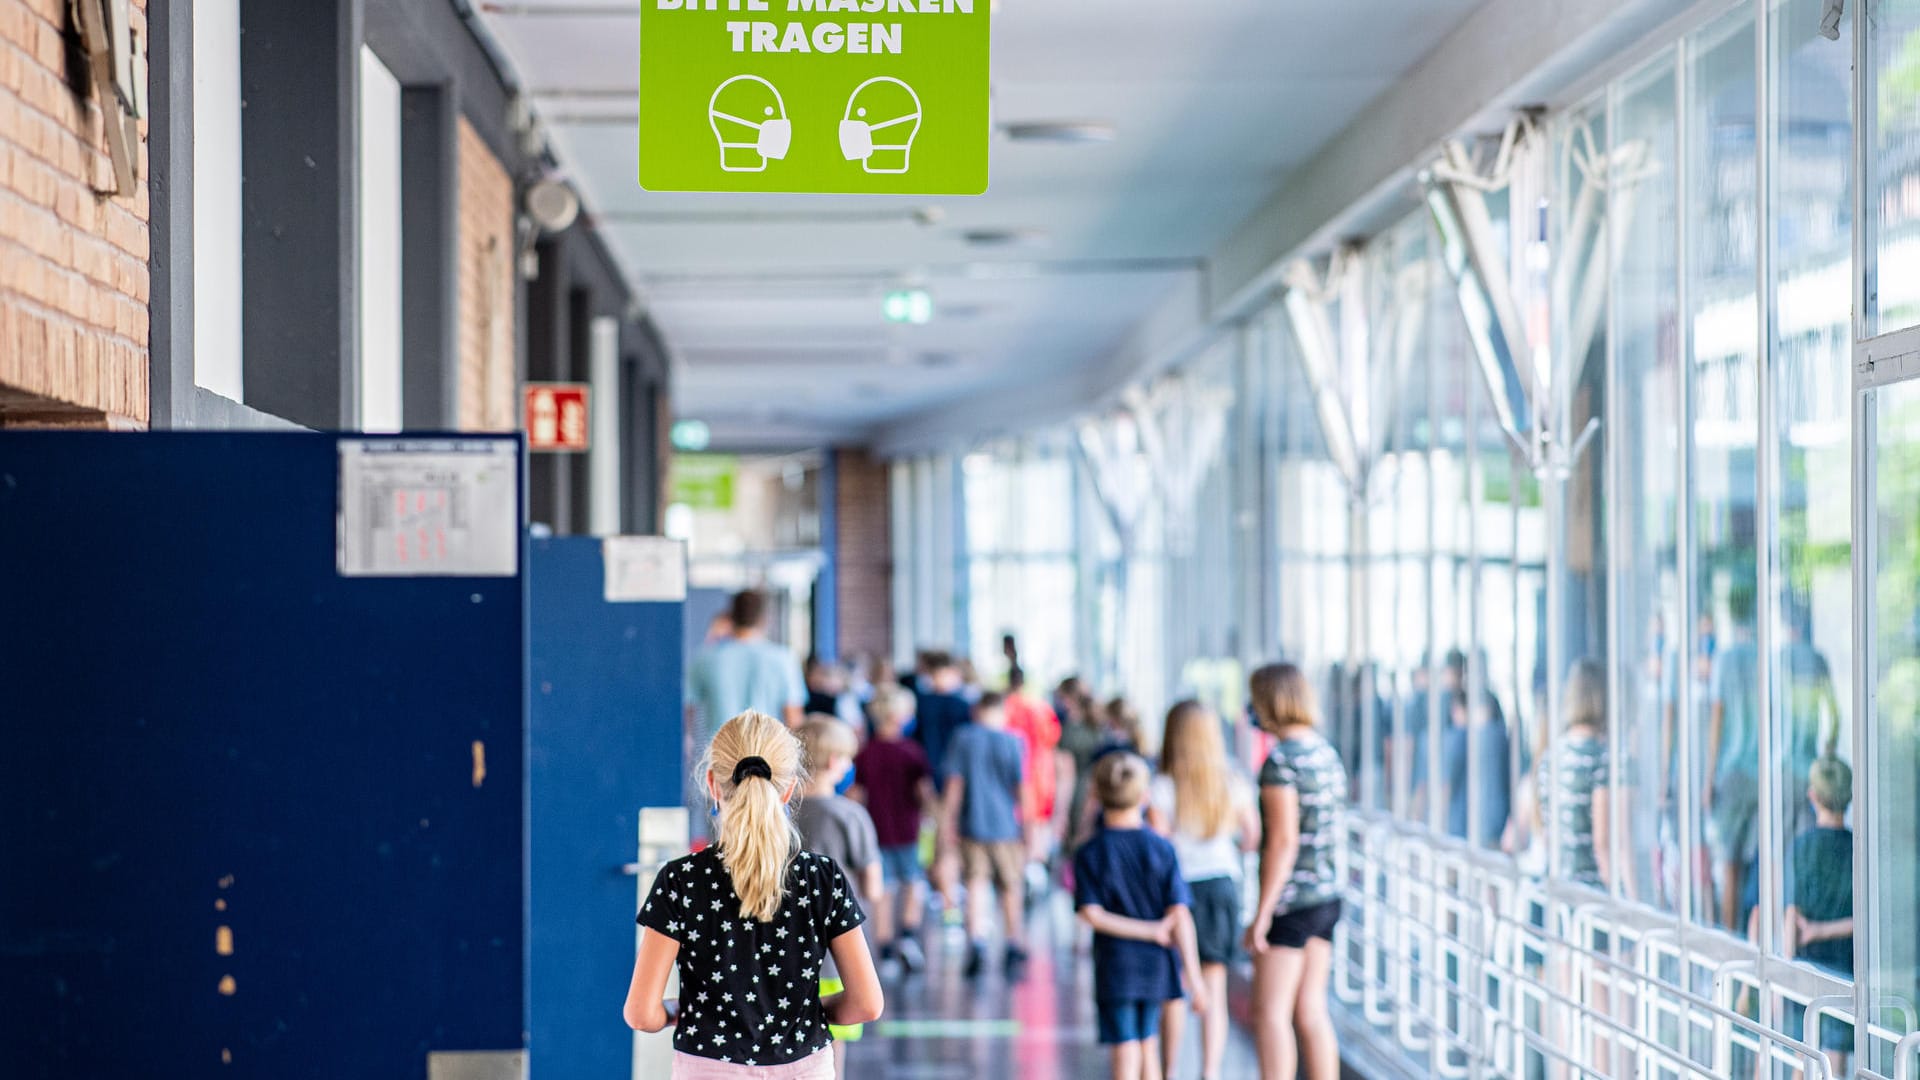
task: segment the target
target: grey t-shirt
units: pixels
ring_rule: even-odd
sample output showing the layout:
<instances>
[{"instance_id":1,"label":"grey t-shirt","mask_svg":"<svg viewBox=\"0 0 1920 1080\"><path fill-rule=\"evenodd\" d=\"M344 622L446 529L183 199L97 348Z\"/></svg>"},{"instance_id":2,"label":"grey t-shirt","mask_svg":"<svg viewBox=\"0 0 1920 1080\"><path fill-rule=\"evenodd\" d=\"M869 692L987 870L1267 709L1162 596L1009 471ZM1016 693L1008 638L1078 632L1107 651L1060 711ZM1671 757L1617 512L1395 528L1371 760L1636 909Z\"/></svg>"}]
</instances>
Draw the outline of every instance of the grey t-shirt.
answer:
<instances>
[{"instance_id":1,"label":"grey t-shirt","mask_svg":"<svg viewBox=\"0 0 1920 1080\"><path fill-rule=\"evenodd\" d=\"M871 818L862 806L842 796L830 794L823 796L809 796L799 800L793 815L805 849L831 858L851 882L857 892L860 888L862 870L879 862L879 844ZM837 970L829 950L822 959L822 978L837 978Z\"/></svg>"},{"instance_id":2,"label":"grey t-shirt","mask_svg":"<svg viewBox=\"0 0 1920 1080\"><path fill-rule=\"evenodd\" d=\"M1276 743L1259 775L1260 787L1290 787L1296 790L1299 803L1299 852L1290 878L1283 887L1277 911L1283 914L1339 899L1340 887L1335 862L1341 812L1347 797L1347 776L1337 750L1317 731Z\"/></svg>"},{"instance_id":3,"label":"grey t-shirt","mask_svg":"<svg viewBox=\"0 0 1920 1080\"><path fill-rule=\"evenodd\" d=\"M960 777L965 784L958 831L963 839L984 842L1020 840L1019 800L1024 766L1025 747L1023 741L1004 730L992 729L970 722L956 731L948 745L942 763L942 778Z\"/></svg>"}]
</instances>

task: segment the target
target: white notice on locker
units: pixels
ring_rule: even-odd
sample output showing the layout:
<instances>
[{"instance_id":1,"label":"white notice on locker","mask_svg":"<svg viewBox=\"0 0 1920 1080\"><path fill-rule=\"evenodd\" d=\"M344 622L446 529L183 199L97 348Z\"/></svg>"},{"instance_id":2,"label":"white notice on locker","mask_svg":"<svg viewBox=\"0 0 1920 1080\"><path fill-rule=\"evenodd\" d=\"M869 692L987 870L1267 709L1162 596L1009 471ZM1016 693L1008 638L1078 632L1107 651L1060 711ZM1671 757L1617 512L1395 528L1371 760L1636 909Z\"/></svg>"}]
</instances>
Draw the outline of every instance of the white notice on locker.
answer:
<instances>
[{"instance_id":1,"label":"white notice on locker","mask_svg":"<svg viewBox=\"0 0 1920 1080\"><path fill-rule=\"evenodd\" d=\"M517 444L504 440L392 439L350 439L339 442L339 498L337 522L337 567L342 576L434 576L512 577L518 570L519 498Z\"/></svg>"},{"instance_id":2,"label":"white notice on locker","mask_svg":"<svg viewBox=\"0 0 1920 1080\"><path fill-rule=\"evenodd\" d=\"M686 553L681 541L662 537L626 536L606 538L603 542L604 594L605 602L677 602L686 599Z\"/></svg>"}]
</instances>

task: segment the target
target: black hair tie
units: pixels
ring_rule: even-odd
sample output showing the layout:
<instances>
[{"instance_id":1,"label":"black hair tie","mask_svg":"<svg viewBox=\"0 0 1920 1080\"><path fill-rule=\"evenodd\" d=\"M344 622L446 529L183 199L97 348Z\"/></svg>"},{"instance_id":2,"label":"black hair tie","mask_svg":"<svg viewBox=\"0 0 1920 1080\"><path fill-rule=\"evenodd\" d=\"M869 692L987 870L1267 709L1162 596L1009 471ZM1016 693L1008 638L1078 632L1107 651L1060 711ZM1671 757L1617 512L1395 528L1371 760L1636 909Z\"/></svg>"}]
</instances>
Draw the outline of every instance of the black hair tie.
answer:
<instances>
[{"instance_id":1,"label":"black hair tie","mask_svg":"<svg viewBox=\"0 0 1920 1080\"><path fill-rule=\"evenodd\" d=\"M732 783L737 786L746 778L756 776L769 781L773 780L773 773L767 761L759 756L748 756L738 761L732 775Z\"/></svg>"}]
</instances>

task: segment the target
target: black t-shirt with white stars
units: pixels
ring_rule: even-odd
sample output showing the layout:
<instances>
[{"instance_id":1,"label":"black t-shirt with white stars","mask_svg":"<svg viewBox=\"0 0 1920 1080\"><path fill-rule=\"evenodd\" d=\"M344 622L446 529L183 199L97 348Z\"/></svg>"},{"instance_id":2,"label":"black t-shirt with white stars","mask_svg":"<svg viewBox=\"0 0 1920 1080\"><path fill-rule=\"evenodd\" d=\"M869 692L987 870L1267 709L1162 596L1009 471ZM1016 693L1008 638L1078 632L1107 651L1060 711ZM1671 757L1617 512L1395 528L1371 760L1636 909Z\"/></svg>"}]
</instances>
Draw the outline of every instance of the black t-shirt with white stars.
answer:
<instances>
[{"instance_id":1,"label":"black t-shirt with white stars","mask_svg":"<svg viewBox=\"0 0 1920 1080\"><path fill-rule=\"evenodd\" d=\"M826 1014L819 997L820 962L833 938L859 926L866 919L839 867L827 856L801 851L788 864L785 891L777 916L767 923L746 915L716 846L669 862L657 877L637 919L640 925L679 941L680 1013L673 1046L682 1053L731 1063L770 1065L795 1062L830 1045Z\"/></svg>"}]
</instances>

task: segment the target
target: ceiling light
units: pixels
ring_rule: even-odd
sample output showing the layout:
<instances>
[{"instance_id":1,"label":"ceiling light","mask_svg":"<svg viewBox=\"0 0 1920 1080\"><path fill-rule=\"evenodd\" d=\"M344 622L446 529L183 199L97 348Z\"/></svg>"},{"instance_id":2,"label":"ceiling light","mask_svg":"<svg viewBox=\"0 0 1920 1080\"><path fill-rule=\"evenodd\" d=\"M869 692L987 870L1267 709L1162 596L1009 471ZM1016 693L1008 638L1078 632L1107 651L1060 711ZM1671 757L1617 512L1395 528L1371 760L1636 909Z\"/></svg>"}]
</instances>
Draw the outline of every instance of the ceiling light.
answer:
<instances>
[{"instance_id":1,"label":"ceiling light","mask_svg":"<svg viewBox=\"0 0 1920 1080\"><path fill-rule=\"evenodd\" d=\"M980 247L1005 247L1035 245L1043 243L1048 237L1046 230L1037 228L1001 228L985 227L964 230L960 235L967 244Z\"/></svg>"},{"instance_id":2,"label":"ceiling light","mask_svg":"<svg viewBox=\"0 0 1920 1080\"><path fill-rule=\"evenodd\" d=\"M1067 144L1104 143L1113 141L1117 131L1112 123L1101 121L1027 121L1001 124L1001 131L1010 141Z\"/></svg>"},{"instance_id":3,"label":"ceiling light","mask_svg":"<svg viewBox=\"0 0 1920 1080\"><path fill-rule=\"evenodd\" d=\"M888 322L921 325L930 321L933 315L933 303L930 295L925 289L902 289L888 292L883 300L883 314Z\"/></svg>"}]
</instances>

